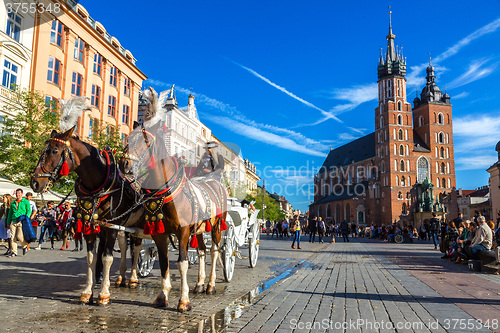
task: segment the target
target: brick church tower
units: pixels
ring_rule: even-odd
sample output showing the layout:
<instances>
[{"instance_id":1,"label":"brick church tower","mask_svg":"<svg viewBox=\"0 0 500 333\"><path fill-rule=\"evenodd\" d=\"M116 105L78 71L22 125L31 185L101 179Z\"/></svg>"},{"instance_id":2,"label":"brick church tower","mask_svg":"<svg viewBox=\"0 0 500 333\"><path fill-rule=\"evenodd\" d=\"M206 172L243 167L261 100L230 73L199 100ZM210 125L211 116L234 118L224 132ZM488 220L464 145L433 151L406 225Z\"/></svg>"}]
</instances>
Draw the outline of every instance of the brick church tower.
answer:
<instances>
[{"instance_id":1,"label":"brick church tower","mask_svg":"<svg viewBox=\"0 0 500 333\"><path fill-rule=\"evenodd\" d=\"M395 36L392 32L392 25L390 21L387 39L387 49L385 59L381 53L378 66L378 106L375 110L375 138L376 164L379 168L380 176L380 216L382 221L392 221L399 219L399 215L408 208L410 196L409 187L415 180L410 176L413 148L413 132L411 106L406 97L406 62L401 51L395 48L394 42Z\"/></svg>"}]
</instances>

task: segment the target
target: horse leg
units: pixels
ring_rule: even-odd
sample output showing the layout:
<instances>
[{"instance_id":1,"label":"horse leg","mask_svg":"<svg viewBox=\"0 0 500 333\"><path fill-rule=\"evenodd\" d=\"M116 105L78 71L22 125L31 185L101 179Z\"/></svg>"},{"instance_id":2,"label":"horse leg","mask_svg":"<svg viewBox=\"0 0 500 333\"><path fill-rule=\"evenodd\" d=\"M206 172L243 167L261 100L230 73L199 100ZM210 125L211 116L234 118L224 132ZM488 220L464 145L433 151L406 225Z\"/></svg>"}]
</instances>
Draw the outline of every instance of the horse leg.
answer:
<instances>
[{"instance_id":1,"label":"horse leg","mask_svg":"<svg viewBox=\"0 0 500 333\"><path fill-rule=\"evenodd\" d=\"M98 297L98 305L108 305L110 302L110 294L109 290L110 284L110 270L113 260L113 251L114 245L116 238L117 231L113 230L105 230L105 245L104 252L102 257L103 267L103 280L101 284L101 290Z\"/></svg>"},{"instance_id":2,"label":"horse leg","mask_svg":"<svg viewBox=\"0 0 500 333\"><path fill-rule=\"evenodd\" d=\"M117 233L117 237L120 250L121 257L120 262L119 275L115 283L115 285L121 287L125 287L126 285L126 278L125 276L127 268L126 257L127 245L127 241L126 236L124 231L120 231Z\"/></svg>"},{"instance_id":3,"label":"horse leg","mask_svg":"<svg viewBox=\"0 0 500 333\"><path fill-rule=\"evenodd\" d=\"M197 250L198 257L199 263L198 282L194 290L195 295L196 294L203 293L205 292L204 284L206 276L206 246L203 239L203 235L202 234L200 235L196 235L199 244Z\"/></svg>"},{"instance_id":4,"label":"horse leg","mask_svg":"<svg viewBox=\"0 0 500 333\"><path fill-rule=\"evenodd\" d=\"M216 279L216 266L219 253L218 243L215 238L214 236L212 240L212 245L210 249L211 261L211 269L208 286L206 290L206 294L208 295L212 295L216 293L215 285Z\"/></svg>"},{"instance_id":5,"label":"horse leg","mask_svg":"<svg viewBox=\"0 0 500 333\"><path fill-rule=\"evenodd\" d=\"M87 264L88 268L87 273L87 280L85 288L80 297L79 303L84 304L93 304L93 286L95 283L95 269L97 256L96 255L96 234L86 235L85 234L85 238L87 246Z\"/></svg>"},{"instance_id":6,"label":"horse leg","mask_svg":"<svg viewBox=\"0 0 500 333\"><path fill-rule=\"evenodd\" d=\"M159 257L159 262L161 274L161 289L160 293L156 298L152 304L156 307L166 307L168 303L168 298L169 292L172 288L171 283L169 270L168 249L168 243L166 239L165 234L154 235L153 238L158 249Z\"/></svg>"},{"instance_id":7,"label":"horse leg","mask_svg":"<svg viewBox=\"0 0 500 333\"><path fill-rule=\"evenodd\" d=\"M133 250L131 275L129 281L129 286L130 288L134 288L138 286L138 278L137 274L138 262L139 256L142 249L142 239L140 238L132 237L131 235L131 242Z\"/></svg>"},{"instance_id":8,"label":"horse leg","mask_svg":"<svg viewBox=\"0 0 500 333\"><path fill-rule=\"evenodd\" d=\"M105 237L105 233L102 229L98 235L99 237L99 243L97 249L97 259L94 272L95 272L95 279L98 283L102 278L102 276L103 266L102 258L104 251L106 242Z\"/></svg>"},{"instance_id":9,"label":"horse leg","mask_svg":"<svg viewBox=\"0 0 500 333\"><path fill-rule=\"evenodd\" d=\"M190 234L189 227L183 227L180 232L177 236L179 240L179 256L177 264L180 275L181 281L181 295L177 309L180 312L188 311L191 310L191 306L189 302L189 287L187 281L187 274L189 263L187 258L188 254L188 246L189 238Z\"/></svg>"}]
</instances>

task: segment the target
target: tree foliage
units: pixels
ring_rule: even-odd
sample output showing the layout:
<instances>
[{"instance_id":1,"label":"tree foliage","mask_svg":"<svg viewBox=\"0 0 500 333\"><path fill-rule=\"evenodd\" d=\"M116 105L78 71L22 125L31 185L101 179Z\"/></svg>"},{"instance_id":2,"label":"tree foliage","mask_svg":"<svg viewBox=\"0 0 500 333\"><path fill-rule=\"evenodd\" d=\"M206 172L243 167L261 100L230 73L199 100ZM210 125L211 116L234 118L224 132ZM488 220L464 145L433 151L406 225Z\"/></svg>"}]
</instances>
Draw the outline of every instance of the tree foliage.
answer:
<instances>
[{"instance_id":1,"label":"tree foliage","mask_svg":"<svg viewBox=\"0 0 500 333\"><path fill-rule=\"evenodd\" d=\"M281 209L280 204L276 200L266 194L265 199L265 216L266 220L269 219L272 221L278 221L283 219L286 217L285 213ZM251 201L255 201L254 205L256 209L260 209L258 216L261 220L263 215L262 208L263 197L262 194L262 188L258 188L255 196L250 195L250 194L246 196L246 200Z\"/></svg>"},{"instance_id":2,"label":"tree foliage","mask_svg":"<svg viewBox=\"0 0 500 333\"><path fill-rule=\"evenodd\" d=\"M57 103L53 101L47 106L44 96L38 92L17 89L12 91L11 102L3 106L3 111L12 117L5 117L0 126L0 175L13 181L21 186L29 186L31 174L36 166L52 130L59 130L59 122L60 114ZM121 150L122 144L118 129L114 126L109 124L103 126L94 121L94 134L93 139L98 148L104 148L108 143L112 149ZM59 179L54 190L67 194L74 186L74 181L77 177L75 173L70 173L70 175Z\"/></svg>"}]
</instances>

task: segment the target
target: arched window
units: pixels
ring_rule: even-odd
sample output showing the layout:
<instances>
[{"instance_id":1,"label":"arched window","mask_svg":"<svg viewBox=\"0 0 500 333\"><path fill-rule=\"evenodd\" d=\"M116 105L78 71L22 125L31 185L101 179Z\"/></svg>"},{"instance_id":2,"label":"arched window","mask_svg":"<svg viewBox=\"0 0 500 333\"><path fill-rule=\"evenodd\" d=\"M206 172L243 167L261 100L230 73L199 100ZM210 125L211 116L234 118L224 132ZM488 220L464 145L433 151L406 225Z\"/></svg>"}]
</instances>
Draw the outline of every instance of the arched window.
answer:
<instances>
[{"instance_id":1,"label":"arched window","mask_svg":"<svg viewBox=\"0 0 500 333\"><path fill-rule=\"evenodd\" d=\"M449 156L449 148L447 148L446 151L446 158L449 158L450 154Z\"/></svg>"},{"instance_id":2,"label":"arched window","mask_svg":"<svg viewBox=\"0 0 500 333\"><path fill-rule=\"evenodd\" d=\"M406 203L403 203L402 208L402 214L406 214L407 208L406 207Z\"/></svg>"},{"instance_id":3,"label":"arched window","mask_svg":"<svg viewBox=\"0 0 500 333\"><path fill-rule=\"evenodd\" d=\"M446 179L444 178L442 178L442 187L445 188L446 186Z\"/></svg>"},{"instance_id":4,"label":"arched window","mask_svg":"<svg viewBox=\"0 0 500 333\"><path fill-rule=\"evenodd\" d=\"M380 127L382 128L384 125L384 121L382 115L380 118Z\"/></svg>"},{"instance_id":5,"label":"arched window","mask_svg":"<svg viewBox=\"0 0 500 333\"><path fill-rule=\"evenodd\" d=\"M424 120L423 116L420 116L419 119L419 126L423 126L424 124Z\"/></svg>"},{"instance_id":6,"label":"arched window","mask_svg":"<svg viewBox=\"0 0 500 333\"><path fill-rule=\"evenodd\" d=\"M436 180L436 187L439 188L440 186L440 180L438 177Z\"/></svg>"},{"instance_id":7,"label":"arched window","mask_svg":"<svg viewBox=\"0 0 500 333\"><path fill-rule=\"evenodd\" d=\"M381 167L380 168L382 173L386 172L385 171L385 161L382 161L381 163Z\"/></svg>"},{"instance_id":8,"label":"arched window","mask_svg":"<svg viewBox=\"0 0 500 333\"><path fill-rule=\"evenodd\" d=\"M442 162L441 165L441 173L446 173L446 168L444 162Z\"/></svg>"},{"instance_id":9,"label":"arched window","mask_svg":"<svg viewBox=\"0 0 500 333\"><path fill-rule=\"evenodd\" d=\"M398 101L398 111L402 111L402 105L401 101ZM398 83L399 85L399 80Z\"/></svg>"},{"instance_id":10,"label":"arched window","mask_svg":"<svg viewBox=\"0 0 500 333\"><path fill-rule=\"evenodd\" d=\"M440 154L441 158L445 158L445 151L443 147L441 147L440 150Z\"/></svg>"},{"instance_id":11,"label":"arched window","mask_svg":"<svg viewBox=\"0 0 500 333\"><path fill-rule=\"evenodd\" d=\"M403 196L401 192L398 192L398 199L403 199Z\"/></svg>"},{"instance_id":12,"label":"arched window","mask_svg":"<svg viewBox=\"0 0 500 333\"><path fill-rule=\"evenodd\" d=\"M399 140L403 140L404 138L403 134L403 130L401 129L399 129L398 134L398 138Z\"/></svg>"},{"instance_id":13,"label":"arched window","mask_svg":"<svg viewBox=\"0 0 500 333\"><path fill-rule=\"evenodd\" d=\"M447 181L448 186L446 187L451 188L451 180L449 177Z\"/></svg>"},{"instance_id":14,"label":"arched window","mask_svg":"<svg viewBox=\"0 0 500 333\"><path fill-rule=\"evenodd\" d=\"M438 124L444 124L444 118L442 113L439 113L438 116Z\"/></svg>"},{"instance_id":15,"label":"arched window","mask_svg":"<svg viewBox=\"0 0 500 333\"><path fill-rule=\"evenodd\" d=\"M398 169L398 164L396 160L394 160L394 168L396 172Z\"/></svg>"},{"instance_id":16,"label":"arched window","mask_svg":"<svg viewBox=\"0 0 500 333\"><path fill-rule=\"evenodd\" d=\"M397 155L397 147L395 143L394 146L394 155Z\"/></svg>"},{"instance_id":17,"label":"arched window","mask_svg":"<svg viewBox=\"0 0 500 333\"><path fill-rule=\"evenodd\" d=\"M404 173L405 169L405 164L404 160L401 160L400 165L400 171L403 171Z\"/></svg>"},{"instance_id":18,"label":"arched window","mask_svg":"<svg viewBox=\"0 0 500 333\"><path fill-rule=\"evenodd\" d=\"M405 187L406 185L406 181L404 176L402 176L401 179L401 186Z\"/></svg>"},{"instance_id":19,"label":"arched window","mask_svg":"<svg viewBox=\"0 0 500 333\"><path fill-rule=\"evenodd\" d=\"M446 167L447 170L447 173L450 173L450 165L448 161L447 165L447 169Z\"/></svg>"},{"instance_id":20,"label":"arched window","mask_svg":"<svg viewBox=\"0 0 500 333\"><path fill-rule=\"evenodd\" d=\"M399 150L399 152L400 156L404 156L404 154L405 150L403 145L400 145Z\"/></svg>"},{"instance_id":21,"label":"arched window","mask_svg":"<svg viewBox=\"0 0 500 333\"><path fill-rule=\"evenodd\" d=\"M439 139L439 143L445 143L445 137L443 132L440 132L438 137Z\"/></svg>"},{"instance_id":22,"label":"arched window","mask_svg":"<svg viewBox=\"0 0 500 333\"><path fill-rule=\"evenodd\" d=\"M406 155L410 156L409 155L409 145L406 145Z\"/></svg>"},{"instance_id":23,"label":"arched window","mask_svg":"<svg viewBox=\"0 0 500 333\"><path fill-rule=\"evenodd\" d=\"M399 176L396 175L396 186L399 186Z\"/></svg>"},{"instance_id":24,"label":"arched window","mask_svg":"<svg viewBox=\"0 0 500 333\"><path fill-rule=\"evenodd\" d=\"M406 198L409 199L411 198L410 192L407 192L406 194Z\"/></svg>"},{"instance_id":25,"label":"arched window","mask_svg":"<svg viewBox=\"0 0 500 333\"><path fill-rule=\"evenodd\" d=\"M397 83L397 96L400 97L401 97L401 81L398 80ZM398 105L400 103L399 101ZM398 106L399 108L399 105Z\"/></svg>"},{"instance_id":26,"label":"arched window","mask_svg":"<svg viewBox=\"0 0 500 333\"><path fill-rule=\"evenodd\" d=\"M418 159L417 164L417 181L418 183L422 183L429 175L429 164L426 158L422 156Z\"/></svg>"},{"instance_id":27,"label":"arched window","mask_svg":"<svg viewBox=\"0 0 500 333\"><path fill-rule=\"evenodd\" d=\"M411 186L412 186L411 179L410 175L408 178L408 185ZM409 196L408 197L409 193L407 193L407 194L407 199Z\"/></svg>"},{"instance_id":28,"label":"arched window","mask_svg":"<svg viewBox=\"0 0 500 333\"><path fill-rule=\"evenodd\" d=\"M397 117L398 125L403 125L403 119L402 115L398 115Z\"/></svg>"}]
</instances>

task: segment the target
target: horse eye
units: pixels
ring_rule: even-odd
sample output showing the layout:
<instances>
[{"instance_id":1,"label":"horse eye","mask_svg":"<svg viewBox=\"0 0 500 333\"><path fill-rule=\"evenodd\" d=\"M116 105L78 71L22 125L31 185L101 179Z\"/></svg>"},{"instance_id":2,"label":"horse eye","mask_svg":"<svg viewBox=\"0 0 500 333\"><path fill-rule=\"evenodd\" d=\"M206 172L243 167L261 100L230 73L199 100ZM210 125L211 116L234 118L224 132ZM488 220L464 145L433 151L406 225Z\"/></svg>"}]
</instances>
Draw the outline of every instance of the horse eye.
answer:
<instances>
[{"instance_id":1,"label":"horse eye","mask_svg":"<svg viewBox=\"0 0 500 333\"><path fill-rule=\"evenodd\" d=\"M58 149L56 148L55 148L50 152L55 155L56 154L58 153Z\"/></svg>"}]
</instances>

